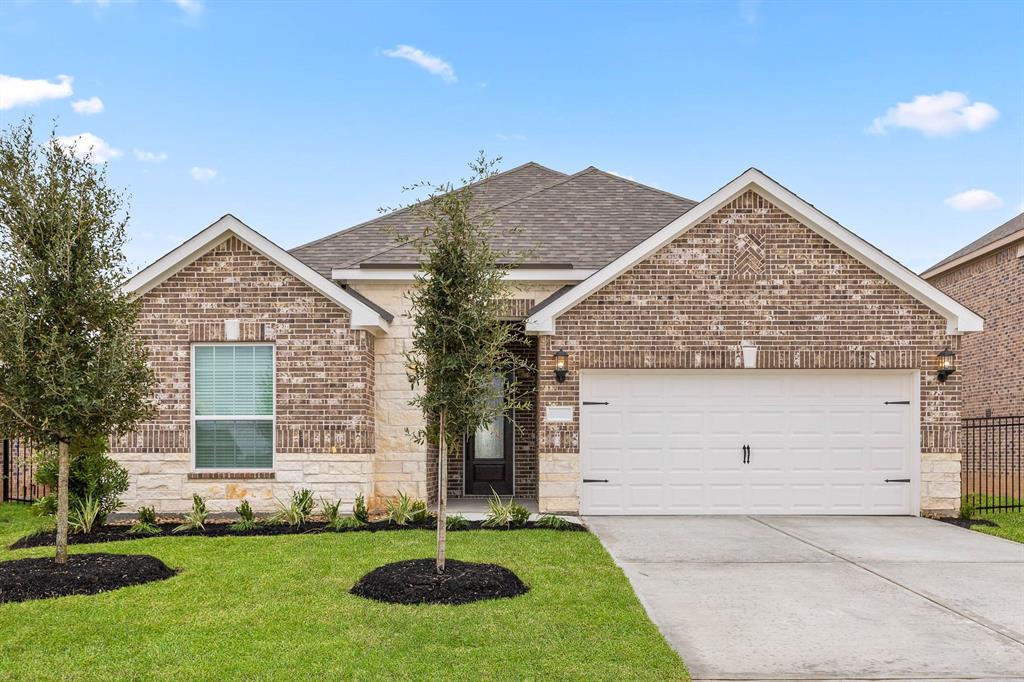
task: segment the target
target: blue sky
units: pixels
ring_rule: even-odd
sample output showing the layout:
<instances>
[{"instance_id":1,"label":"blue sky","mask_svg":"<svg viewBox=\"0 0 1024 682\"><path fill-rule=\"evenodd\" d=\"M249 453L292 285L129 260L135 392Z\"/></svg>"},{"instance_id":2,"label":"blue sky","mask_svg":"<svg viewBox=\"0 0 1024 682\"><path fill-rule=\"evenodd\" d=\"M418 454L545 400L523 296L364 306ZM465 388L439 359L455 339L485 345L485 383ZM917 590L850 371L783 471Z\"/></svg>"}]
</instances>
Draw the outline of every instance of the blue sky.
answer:
<instances>
[{"instance_id":1,"label":"blue sky","mask_svg":"<svg viewBox=\"0 0 1024 682\"><path fill-rule=\"evenodd\" d=\"M400 187L420 179L458 179L478 148L503 157L505 169L530 160L570 173L592 165L695 199L703 198L750 166L758 167L854 231L918 271L1024 210L1024 3L627 3L401 4L258 3L151 0L147 2L9 2L0 4L0 122L4 127L32 114L43 132L56 117L59 136L83 135L109 158L110 179L132 195L130 260L136 268L159 256L225 213L231 212L287 248L375 216L377 207L409 200Z\"/></svg>"}]
</instances>

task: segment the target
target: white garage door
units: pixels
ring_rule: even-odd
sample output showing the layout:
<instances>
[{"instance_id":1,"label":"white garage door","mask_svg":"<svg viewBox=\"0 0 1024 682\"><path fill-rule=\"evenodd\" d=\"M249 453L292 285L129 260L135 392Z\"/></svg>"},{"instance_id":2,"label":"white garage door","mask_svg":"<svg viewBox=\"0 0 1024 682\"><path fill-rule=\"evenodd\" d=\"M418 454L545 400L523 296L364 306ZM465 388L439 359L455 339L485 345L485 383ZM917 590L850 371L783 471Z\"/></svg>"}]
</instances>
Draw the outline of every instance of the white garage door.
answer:
<instances>
[{"instance_id":1,"label":"white garage door","mask_svg":"<svg viewBox=\"0 0 1024 682\"><path fill-rule=\"evenodd\" d=\"M581 449L583 476L582 511L586 514L917 514L918 468L918 412L914 372L858 371L845 372L746 370L707 372L628 371L583 371L581 378Z\"/></svg>"}]
</instances>

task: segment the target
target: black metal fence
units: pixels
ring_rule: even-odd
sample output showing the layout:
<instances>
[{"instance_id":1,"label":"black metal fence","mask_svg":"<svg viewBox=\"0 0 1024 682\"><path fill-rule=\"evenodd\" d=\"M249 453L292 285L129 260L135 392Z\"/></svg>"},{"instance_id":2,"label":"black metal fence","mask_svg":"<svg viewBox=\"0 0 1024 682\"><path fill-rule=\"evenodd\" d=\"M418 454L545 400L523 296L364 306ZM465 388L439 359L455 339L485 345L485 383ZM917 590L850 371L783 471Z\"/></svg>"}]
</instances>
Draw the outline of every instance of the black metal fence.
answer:
<instances>
[{"instance_id":1,"label":"black metal fence","mask_svg":"<svg viewBox=\"0 0 1024 682\"><path fill-rule=\"evenodd\" d=\"M1024 510L1024 430L1024 416L1004 417L989 417L964 419L962 425L962 489L967 502L980 511Z\"/></svg>"},{"instance_id":2,"label":"black metal fence","mask_svg":"<svg viewBox=\"0 0 1024 682\"><path fill-rule=\"evenodd\" d=\"M0 487L2 494L0 501L10 501L31 502L46 495L48 490L35 482L36 464L32 448L29 444L18 439L3 439L2 470L2 479Z\"/></svg>"}]
</instances>

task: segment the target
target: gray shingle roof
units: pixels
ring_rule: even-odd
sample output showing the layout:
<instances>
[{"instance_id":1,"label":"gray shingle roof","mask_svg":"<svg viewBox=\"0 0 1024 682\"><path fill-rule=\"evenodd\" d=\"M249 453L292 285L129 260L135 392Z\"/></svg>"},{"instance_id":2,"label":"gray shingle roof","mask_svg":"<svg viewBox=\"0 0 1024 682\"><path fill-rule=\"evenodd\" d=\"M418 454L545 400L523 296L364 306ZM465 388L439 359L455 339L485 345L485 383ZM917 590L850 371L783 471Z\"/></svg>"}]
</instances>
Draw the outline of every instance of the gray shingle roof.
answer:
<instances>
[{"instance_id":1,"label":"gray shingle roof","mask_svg":"<svg viewBox=\"0 0 1024 682\"><path fill-rule=\"evenodd\" d=\"M1021 232L1024 238L1024 213L1021 213L1008 221L929 268L927 272L968 255L1017 232Z\"/></svg>"},{"instance_id":2,"label":"gray shingle roof","mask_svg":"<svg viewBox=\"0 0 1024 682\"><path fill-rule=\"evenodd\" d=\"M483 182L475 192L474 201L493 220L494 248L516 254L526 254L525 260L536 266L572 266L580 268L599 268L621 255L694 206L696 202L607 173L592 167L570 176L533 164L526 164ZM396 245L389 228L411 235L419 230L414 212L407 209L393 213L292 250L293 255L329 277L331 268L372 267L416 264L418 254L412 245Z\"/></svg>"}]
</instances>

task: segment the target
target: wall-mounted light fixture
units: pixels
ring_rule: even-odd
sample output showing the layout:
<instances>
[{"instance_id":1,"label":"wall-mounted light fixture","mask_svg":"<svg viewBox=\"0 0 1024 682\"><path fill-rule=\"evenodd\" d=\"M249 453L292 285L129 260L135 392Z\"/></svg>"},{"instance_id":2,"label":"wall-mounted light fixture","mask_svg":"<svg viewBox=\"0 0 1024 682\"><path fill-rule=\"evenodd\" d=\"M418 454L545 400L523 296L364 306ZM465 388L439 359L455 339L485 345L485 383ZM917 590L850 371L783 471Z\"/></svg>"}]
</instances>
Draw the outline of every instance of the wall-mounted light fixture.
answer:
<instances>
[{"instance_id":1,"label":"wall-mounted light fixture","mask_svg":"<svg viewBox=\"0 0 1024 682\"><path fill-rule=\"evenodd\" d=\"M955 358L956 354L948 346L938 353L938 368L937 377L940 382L944 382L956 371L955 362Z\"/></svg>"},{"instance_id":2,"label":"wall-mounted light fixture","mask_svg":"<svg viewBox=\"0 0 1024 682\"><path fill-rule=\"evenodd\" d=\"M554 355L554 372L557 383L564 383L569 370L569 358L568 353L563 349L559 349Z\"/></svg>"}]
</instances>

